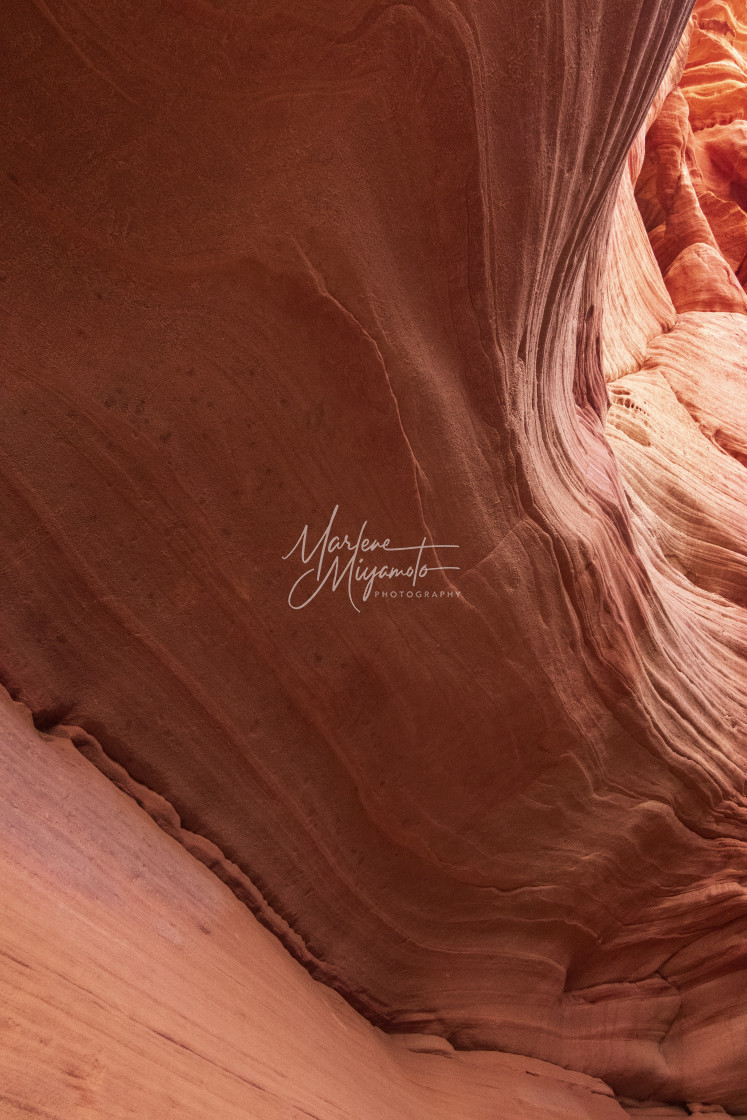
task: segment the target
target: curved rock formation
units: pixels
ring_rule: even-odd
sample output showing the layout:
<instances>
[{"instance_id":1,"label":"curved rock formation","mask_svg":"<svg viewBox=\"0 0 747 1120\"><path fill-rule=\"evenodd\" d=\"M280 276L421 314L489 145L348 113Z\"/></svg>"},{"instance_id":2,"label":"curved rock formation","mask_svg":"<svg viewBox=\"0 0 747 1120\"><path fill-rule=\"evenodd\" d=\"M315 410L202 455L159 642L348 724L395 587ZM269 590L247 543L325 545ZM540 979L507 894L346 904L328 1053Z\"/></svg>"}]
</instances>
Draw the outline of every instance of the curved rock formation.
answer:
<instances>
[{"instance_id":1,"label":"curved rock formation","mask_svg":"<svg viewBox=\"0 0 747 1120\"><path fill-rule=\"evenodd\" d=\"M168 0L159 6L39 0L2 11L7 175L2 183L7 262L4 305L12 313L3 346L5 386L0 467L1 677L41 730L51 774L62 734L90 761L64 756L85 791L81 830L97 797L159 837L89 763L135 795L172 838L161 842L173 873L220 894L239 938L261 936L220 886L171 842L176 839L213 869L316 977L379 1027L403 1035L439 1035L458 1050L506 1051L601 1079L623 1100L709 1103L747 1112L745 928L747 927L745 490L746 329L743 122L747 116L747 17L742 2L688 5L676 0L246 4ZM368 533L370 565L391 558L371 541L416 550L423 543L433 571L374 582L368 599L357 567L334 591L330 577L302 610L290 589L316 588L337 554L328 552L316 576L325 531L354 540ZM462 1099L464 1117L514 1091L497 1075L471 1104L469 1055L460 1058L447 1100ZM292 1105L327 1115L426 1115L416 1100L386 1113L311 1095ZM350 1062L362 1077L377 1061L369 1032ZM93 863L104 820L82 832ZM307 982L276 978L282 999ZM570 1116L578 1100L534 1115ZM245 1048L236 1060L262 1062L262 1049ZM29 819L43 815L43 797L27 804ZM29 903L43 913L53 887Z\"/></svg>"},{"instance_id":2,"label":"curved rock formation","mask_svg":"<svg viewBox=\"0 0 747 1120\"><path fill-rule=\"evenodd\" d=\"M79 756L66 736L38 736L26 712L0 695L0 757L8 808L0 819L0 866L7 905L0 924L0 949L4 1034L0 1063L0 1115L105 1118L178 1116L186 1120L327 1116L383 1120L481 1120L501 1101L514 1120L535 1120L537 1115L594 1120L625 1120L625 1113L604 1083L541 1062L499 1053L457 1053L442 1039L420 1035L388 1036L364 1021L337 995L311 979L230 893Z\"/></svg>"}]
</instances>

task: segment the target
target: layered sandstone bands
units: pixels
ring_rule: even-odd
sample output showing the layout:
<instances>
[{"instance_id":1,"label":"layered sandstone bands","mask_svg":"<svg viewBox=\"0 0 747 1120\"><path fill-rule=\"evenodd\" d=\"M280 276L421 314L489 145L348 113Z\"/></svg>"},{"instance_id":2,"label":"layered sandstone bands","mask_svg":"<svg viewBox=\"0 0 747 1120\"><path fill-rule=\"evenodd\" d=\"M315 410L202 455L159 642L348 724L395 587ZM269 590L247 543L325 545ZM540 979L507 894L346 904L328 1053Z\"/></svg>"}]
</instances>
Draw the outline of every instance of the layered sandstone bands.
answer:
<instances>
[{"instance_id":1,"label":"layered sandstone bands","mask_svg":"<svg viewBox=\"0 0 747 1120\"><path fill-rule=\"evenodd\" d=\"M110 999L138 1019L138 1060L115 1035L103 1077L86 1072L89 1116L131 1083L165 1115L184 1104L183 1081L197 1084L213 1114L356 1116L570 1116L647 1115L630 1101L665 1100L671 1116L698 1101L747 1112L744 1048L747 805L745 801L745 397L742 157L744 10L700 3L684 42L689 9L676 1L544 5L319 3L265 8L189 3L119 10L88 0L4 11L10 139L5 195L10 320L0 461L3 679L46 735L5 731L22 821L48 838L33 859L8 843L9 880L37 884L7 937L40 928L44 953L18 957L58 1016L46 1036L62 1034L76 938L104 970L115 901L87 911L82 878L66 895L70 932L51 906L70 850L127 901L129 952ZM461 591L459 600L371 603L358 615L340 592L293 613L285 601L298 569L283 559L306 522L320 534L336 505L343 531L459 545L459 573L432 585ZM13 1053L40 1093L41 1035L19 1011ZM182 876L162 907L186 947L179 963L152 932L152 894ZM226 917L217 955L201 947L195 908L203 890ZM291 1077L222 1089L270 1060L258 1040L265 1023ZM169 988L160 1012L130 983L141 953ZM462 1054L413 1053L378 1031L445 1039ZM68 782L72 825L43 823L56 783ZM526 1074L496 1050L580 1072ZM254 1019L242 1020L242 997L270 969ZM77 1055L99 1025L82 996ZM154 1041L162 1016L179 1018L181 1033ZM161 830L91 766L140 799ZM107 819L131 854L111 853ZM236 1046L220 1073L217 1037ZM214 998L221 1009L206 1028L203 1006ZM108 980L98 979L88 996L105 1000ZM21 1010L31 986L14 975ZM51 1064L69 1090L59 1048ZM325 982L320 990L285 950ZM247 907L283 941L259 930ZM143 897L132 878L144 861Z\"/></svg>"},{"instance_id":2,"label":"layered sandstone bands","mask_svg":"<svg viewBox=\"0 0 747 1120\"><path fill-rule=\"evenodd\" d=\"M436 1120L448 1117L480 1118L499 1110L511 1120L616 1120L725 1114L720 1106L692 1103L676 1106L617 1099L602 1081L531 1058L492 1051L455 1051L443 1037L413 1033L386 1034L370 1025L326 985L317 983L247 911L254 906L237 882L240 877L215 848L182 830L171 808L99 756L100 775L87 760L101 750L77 729L58 729L53 737L37 732L25 707L0 692L0 755L7 809L0 822L0 858L6 902L0 923L0 951L5 1043L1 1056L0 1114L121 1118L157 1115L199 1120L205 1116L282 1118L307 1116ZM737 947L738 933L731 931L730 946Z\"/></svg>"},{"instance_id":3,"label":"layered sandstone bands","mask_svg":"<svg viewBox=\"0 0 747 1120\"><path fill-rule=\"evenodd\" d=\"M744 680L745 628L745 556L747 488L744 426L747 389L744 259L747 252L747 221L742 206L738 146L743 133L741 99L747 86L747 71L740 47L740 14L723 5L698 3L691 23L687 61L676 88L667 91L657 114L647 122L645 149L634 192L651 247L646 246L636 222L639 267L632 270L613 240L609 270L629 278L615 284L628 293L627 305L608 288L607 319L613 339L623 330L618 324L635 297L660 314L668 293L675 313L660 334L652 331L626 362L607 363L611 403L606 429L620 467L657 584L680 598L679 621L683 651L695 641L739 688ZM657 970L681 1001L661 1048L693 1064L681 1083L698 1083L706 1098L734 1107L743 1107L721 1091L731 1078L725 1067L743 1062L745 925L741 913L744 872L740 832L729 827L704 833L709 849L729 850L731 870L706 877L696 889L703 900L731 894L736 906L733 920L698 935ZM616 211L630 212L629 192L623 182ZM722 96L725 68L736 83L728 100ZM707 702L711 687L703 677L703 698ZM691 916L702 910L694 895ZM650 267L653 252L659 271Z\"/></svg>"},{"instance_id":4,"label":"layered sandstone bands","mask_svg":"<svg viewBox=\"0 0 747 1120\"><path fill-rule=\"evenodd\" d=\"M92 1118L179 1116L185 1120L306 1117L437 1120L458 1116L478 1119L504 1100L514 1120L532 1120L537 1114L624 1120L625 1113L604 1083L533 1060L495 1053L457 1054L445 1041L416 1035L391 1038L366 1022L325 986L314 982L230 892L82 758L67 737L39 736L26 711L0 696L1 756L7 809L0 824L0 862L7 902L0 925L0 950L5 1043L1 1056L0 1115Z\"/></svg>"}]
</instances>

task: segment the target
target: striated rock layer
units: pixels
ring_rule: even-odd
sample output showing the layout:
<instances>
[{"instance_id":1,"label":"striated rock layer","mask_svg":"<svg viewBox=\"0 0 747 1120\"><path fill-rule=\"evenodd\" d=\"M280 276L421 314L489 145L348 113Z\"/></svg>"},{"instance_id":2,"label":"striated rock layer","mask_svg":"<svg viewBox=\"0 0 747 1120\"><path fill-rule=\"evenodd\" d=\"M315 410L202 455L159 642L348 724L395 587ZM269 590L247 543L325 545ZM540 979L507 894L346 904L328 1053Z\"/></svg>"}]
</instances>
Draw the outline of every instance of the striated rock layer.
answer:
<instances>
[{"instance_id":1,"label":"striated rock layer","mask_svg":"<svg viewBox=\"0 0 747 1120\"><path fill-rule=\"evenodd\" d=\"M0 819L0 864L7 905L0 916L0 958L5 1040L0 1052L0 1115L85 1120L158 1117L282 1120L311 1116L373 1120L448 1120L455 1115L482 1120L500 1101L507 1120L532 1120L539 1115L557 1120L625 1120L626 1113L603 1082L541 1062L497 1053L457 1053L444 1040L422 1035L387 1036L360 1017L336 994L310 978L229 892L79 755L68 737L39 736L22 706L11 703L0 695L0 771L9 808Z\"/></svg>"},{"instance_id":2,"label":"striated rock layer","mask_svg":"<svg viewBox=\"0 0 747 1120\"><path fill-rule=\"evenodd\" d=\"M108 805L150 836L145 854L104 866L130 893L137 858L148 861L147 890L182 874L194 885L166 896L191 962L168 998L180 1016L201 955L193 901L211 890L227 921L213 967L247 991L266 960L275 962L251 1034L272 1021L273 1045L294 1056L300 1043L280 1004L294 1004L307 980L212 877L172 843L176 831L314 974L388 1032L440 1035L460 1050L504 1050L601 1078L621 1097L747 1108L747 904L745 486L744 220L745 7L710 1L691 10L678 0L370 3L359 0L259 6L189 0L111 8L101 0L40 0L1 11L7 172L2 185L5 244L0 549L3 681L50 736L32 740L36 770L83 767L70 790L86 804L59 843L96 868ZM449 571L428 573L429 598L384 599L328 585L301 611L287 597L304 568L294 547L305 524L316 543L336 508L335 531L428 548ZM76 936L49 909L67 864L49 841L33 868L10 848L9 890L20 935L45 913L34 975L60 955L66 975ZM481 1115L479 1083L508 1086L505 1059L463 1056L449 1063L432 1115ZM347 1094L366 1070L406 1078L394 1047L355 1017ZM163 838L68 746L71 741L120 785L153 791L142 803L173 838ZM328 1018L339 1002L313 988L315 1046L350 1052ZM292 1107L338 1116L308 1041L291 1079L318 1067L318 1086ZM112 915L82 902L79 887L66 906L102 938L90 968L100 968ZM169 1037L190 1049L200 1030L236 1037L234 997L218 1022ZM39 1028L26 1020L16 1060L39 1063ZM148 1010L140 1052L159 1065L177 1060L154 1040ZM255 1041L237 1044L231 1072L266 1060ZM66 1011L43 1031L64 1031L69 997L48 976L38 982ZM165 977L183 967L147 940L140 948ZM120 1034L111 1054L123 1083L136 1075ZM132 898L126 909L134 946L150 927ZM55 783L17 818L42 820ZM134 948L111 1000L126 1005ZM389 1115L430 1115L414 1095ZM226 1088L226 1117L254 1098ZM615 1101L600 1097L585 1115L614 1115ZM26 904L20 883L31 874L44 879ZM182 1103L165 1081L161 1115ZM444 1070L443 1056L425 1055L417 1070ZM226 981L205 976L201 1004ZM10 738L9 758L31 749Z\"/></svg>"}]
</instances>

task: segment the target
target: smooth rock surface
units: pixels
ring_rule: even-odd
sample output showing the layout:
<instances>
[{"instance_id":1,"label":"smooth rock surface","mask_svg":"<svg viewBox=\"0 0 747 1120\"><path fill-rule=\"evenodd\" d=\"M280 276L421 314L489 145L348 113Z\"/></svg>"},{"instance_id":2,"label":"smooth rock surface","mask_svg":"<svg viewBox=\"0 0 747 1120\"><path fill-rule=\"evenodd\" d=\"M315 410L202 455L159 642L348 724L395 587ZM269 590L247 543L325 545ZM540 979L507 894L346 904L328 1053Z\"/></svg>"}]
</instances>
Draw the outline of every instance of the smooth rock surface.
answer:
<instances>
[{"instance_id":1,"label":"smooth rock surface","mask_svg":"<svg viewBox=\"0 0 747 1120\"><path fill-rule=\"evenodd\" d=\"M507 1120L623 1120L626 1114L603 1083L538 1061L496 1053L436 1053L436 1038L427 1051L421 1043L391 1039L361 1018L336 994L310 978L230 891L82 758L69 739L38 735L25 708L10 701L0 694L0 763L5 805L0 821L0 990L2 1001L0 1061L0 1116L7 1119L35 1115L57 1120L142 1118L296 1120L309 1116L343 1120L444 1120L456 1116L477 1120L499 1114Z\"/></svg>"},{"instance_id":2,"label":"smooth rock surface","mask_svg":"<svg viewBox=\"0 0 747 1120\"><path fill-rule=\"evenodd\" d=\"M500 1081L498 1057L411 1053L354 1018L347 1033L298 1035L295 983L312 985L284 950L379 1026L408 1035L434 1034L459 1050L503 1050L588 1073L627 1098L747 1109L742 932L747 916L746 679L743 302L739 253L740 209L739 129L702 139L747 115L744 5L699 2L682 48L690 7L675 0L549 2L239 4L182 0L140 5L60 1L2 8L4 145L3 398L0 453L1 677L50 737L32 739L40 800L21 803L16 828L36 829L55 811L55 759L77 768L67 840L61 823L36 859L31 839L16 848L9 940L34 947L33 976L60 963L39 1029L21 971L16 1082L35 1069L34 1092L71 1093L81 1078L109 1097L68 1097L90 1111L130 1084L161 1094L163 1115L184 1103L170 1086L194 1081L194 1020L177 1046L153 1032L217 1000L198 1115L244 1108L256 1091L235 1079L264 1053L241 1034L257 915L285 946L261 934L262 1001L250 1026L286 1055L262 1087L292 1105L342 1116L356 1085L355 1116L483 1115L487 1099L500 1116L564 1116L573 1102ZM301 611L287 597L304 568L293 548L305 524L316 542L337 507L335 531L416 547L459 569L427 574L428 599L387 599L327 586ZM118 845L95 889L113 891L106 906L82 897L105 830L113 782L136 795L155 821L137 852L164 898L138 912L128 892L145 890ZM212 899L228 916L207 975L192 921L149 946L149 936ZM89 1032L118 1019L103 1090L95 1064L69 1074L92 1038L75 1020L69 977L89 985L81 1009ZM170 1001L140 1023L133 1057L119 1015L135 1014L154 983ZM9 739L23 798L38 789L20 764L31 745ZM61 898L71 850L82 863L73 900ZM611 1098L574 1088L590 1109L620 1110ZM314 986L320 1023L341 1001ZM109 947L119 937L125 960L113 982ZM384 1072L384 1089L361 1092L361 1077ZM148 986L136 980L138 954L148 953ZM231 1057L226 1088L213 1067ZM76 973L76 943L92 946ZM185 902L180 877L197 876Z\"/></svg>"}]
</instances>

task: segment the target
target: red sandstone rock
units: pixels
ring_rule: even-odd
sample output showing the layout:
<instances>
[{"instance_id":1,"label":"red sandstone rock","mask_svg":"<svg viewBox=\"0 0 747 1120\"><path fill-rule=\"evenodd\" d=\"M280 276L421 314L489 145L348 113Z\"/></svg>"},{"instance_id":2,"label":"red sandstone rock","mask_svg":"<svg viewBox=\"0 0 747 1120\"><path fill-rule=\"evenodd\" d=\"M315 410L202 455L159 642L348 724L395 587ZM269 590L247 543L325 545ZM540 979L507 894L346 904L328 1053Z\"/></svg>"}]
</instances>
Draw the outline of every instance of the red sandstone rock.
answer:
<instances>
[{"instance_id":1,"label":"red sandstone rock","mask_svg":"<svg viewBox=\"0 0 747 1120\"><path fill-rule=\"evenodd\" d=\"M646 366L659 366L678 399L687 409L706 436L722 449L744 464L747 459L747 326L742 318L718 314L700 315L692 314L679 317L675 330L656 339L649 350ZM729 469L722 459L722 467L716 473L716 478L722 479Z\"/></svg>"},{"instance_id":2,"label":"red sandstone rock","mask_svg":"<svg viewBox=\"0 0 747 1120\"><path fill-rule=\"evenodd\" d=\"M22 797L18 827L47 837L38 860L9 845L10 945L44 930L30 976L14 975L17 1009L27 1015L37 972L47 967L44 1022L17 1032L15 1100L48 1109L51 1092L90 1082L92 1116L120 1092L158 1094L158 1115L187 1115L183 1083L200 1086L194 1116L261 1107L243 1071L271 1065L263 1029L283 1058L258 1085L277 1094L267 1116L305 1108L367 1116L464 1115L615 1116L619 1106L573 1073L557 1099L494 1054L447 1057L385 1040L347 1007L315 986L253 922L248 906L313 974L388 1031L436 1035L460 1049L504 1050L587 1072L630 1099L746 1106L742 932L746 917L745 654L741 340L743 295L734 274L741 222L703 199L722 198L691 132L737 119L747 104L741 23L721 4L698 5L681 93L674 91L685 50L668 66L689 14L673 0L553 5L277 5L259 9L186 2L136 9L90 1L4 10L8 177L3 188L7 255L0 539L4 679L46 730L75 724L78 749L143 804L170 839L54 738L7 741ZM438 600L349 602L342 587L293 612L286 596L303 567L289 553L305 523L316 540L337 506L339 531L458 547L458 571L430 576ZM89 1034L126 1008L142 1016L134 1061L121 1022L100 1084ZM228 914L219 950L203 954L192 916L204 893ZM48 840L60 757L77 770L66 789L73 822ZM122 899L89 906L84 887L98 859ZM142 847L106 849L107 821L123 813ZM77 843L80 881L59 921L54 901ZM132 982L141 953L166 1002L157 1010ZM124 971L102 977L120 923L128 922ZM157 921L174 922L184 952L162 947ZM245 1037L244 1008L260 977L263 995ZM204 1039L198 1017L213 999L220 1005ZM90 994L75 1004L67 983L85 976ZM195 1045L210 1045L205 1074L195 1074ZM177 1046L152 1032L178 1021ZM33 781L18 752L34 756Z\"/></svg>"},{"instance_id":3,"label":"red sandstone rock","mask_svg":"<svg viewBox=\"0 0 747 1120\"><path fill-rule=\"evenodd\" d=\"M624 374L634 372L642 366L649 341L675 326L676 313L655 258L634 195L629 168L625 167L619 189L611 226L602 336L602 359L605 378L610 381Z\"/></svg>"},{"instance_id":4,"label":"red sandstone rock","mask_svg":"<svg viewBox=\"0 0 747 1120\"><path fill-rule=\"evenodd\" d=\"M724 200L734 199L744 205L747 189L747 121L740 119L723 126L714 126L696 133L693 140L698 162L708 189Z\"/></svg>"},{"instance_id":5,"label":"red sandstone rock","mask_svg":"<svg viewBox=\"0 0 747 1120\"><path fill-rule=\"evenodd\" d=\"M681 315L691 312L705 311L747 315L747 298L735 275L723 256L713 245L697 242L688 245L679 253L664 275L664 281L676 310Z\"/></svg>"},{"instance_id":6,"label":"red sandstone rock","mask_svg":"<svg viewBox=\"0 0 747 1120\"><path fill-rule=\"evenodd\" d=\"M0 1116L41 1115L55 1120L178 1117L188 1120L321 1116L355 1120L447 1120L500 1114L512 1119L624 1120L626 1114L603 1083L538 1061L496 1053L450 1053L444 1040L391 1039L365 1021L331 990L313 981L231 893L77 753L69 739L39 736L23 708L10 703L0 695L0 760L5 806L0 822L0 863L4 900L0 918L0 987L3 1005L3 1044L0 1050Z\"/></svg>"},{"instance_id":7,"label":"red sandstone rock","mask_svg":"<svg viewBox=\"0 0 747 1120\"><path fill-rule=\"evenodd\" d=\"M697 191L699 204L726 262L737 275L744 288L743 263L747 254L747 214L735 203L723 200L707 190Z\"/></svg>"},{"instance_id":8,"label":"red sandstone rock","mask_svg":"<svg viewBox=\"0 0 747 1120\"><path fill-rule=\"evenodd\" d=\"M747 65L744 60L747 47L747 18L742 0L735 0L731 3L707 0L705 4L698 0L695 9L695 19L688 65L681 82L681 87L689 106L691 123L694 131L728 123L736 119L744 119L747 112Z\"/></svg>"}]
</instances>

